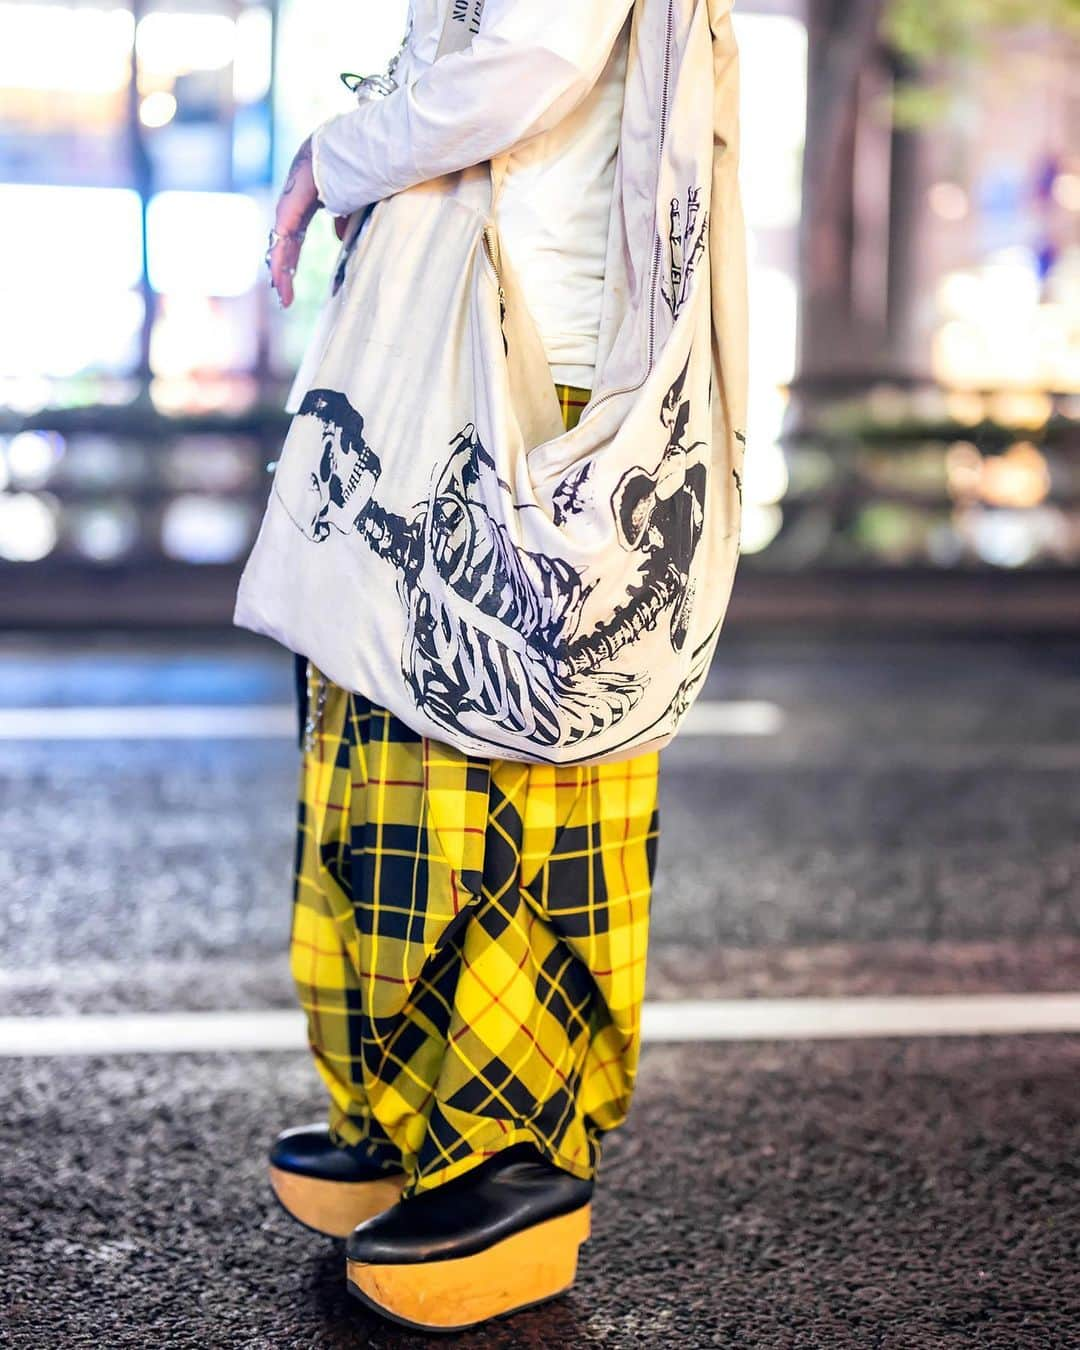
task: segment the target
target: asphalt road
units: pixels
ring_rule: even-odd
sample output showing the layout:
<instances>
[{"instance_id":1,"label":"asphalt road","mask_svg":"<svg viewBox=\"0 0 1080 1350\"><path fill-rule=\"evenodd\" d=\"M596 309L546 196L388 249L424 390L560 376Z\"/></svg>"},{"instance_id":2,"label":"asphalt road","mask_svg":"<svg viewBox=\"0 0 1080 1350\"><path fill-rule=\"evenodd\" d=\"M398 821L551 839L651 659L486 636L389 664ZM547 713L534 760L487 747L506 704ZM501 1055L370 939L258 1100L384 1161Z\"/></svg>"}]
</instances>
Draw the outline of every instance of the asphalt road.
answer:
<instances>
[{"instance_id":1,"label":"asphalt road","mask_svg":"<svg viewBox=\"0 0 1080 1350\"><path fill-rule=\"evenodd\" d=\"M455 1342L479 1346L1054 1347L1080 1343L1077 1039L1045 1036L647 1047L632 1122L608 1144L593 1238L573 1296ZM705 697L772 702L783 719L776 735L686 737L664 753L661 844L650 959L650 997L1080 990L1080 641L844 641L793 636L723 643ZM304 1054L0 1060L0 1345L293 1347L406 1346L424 1342L378 1324L343 1294L341 1249L293 1228L266 1195L261 1154L278 1128L322 1114L320 1087ZM8 739L0 741L0 1015L291 1007L285 955L296 751L287 739ZM215 643L29 640L0 641L0 708L282 706L291 693L289 662L271 647L230 636Z\"/></svg>"}]
</instances>

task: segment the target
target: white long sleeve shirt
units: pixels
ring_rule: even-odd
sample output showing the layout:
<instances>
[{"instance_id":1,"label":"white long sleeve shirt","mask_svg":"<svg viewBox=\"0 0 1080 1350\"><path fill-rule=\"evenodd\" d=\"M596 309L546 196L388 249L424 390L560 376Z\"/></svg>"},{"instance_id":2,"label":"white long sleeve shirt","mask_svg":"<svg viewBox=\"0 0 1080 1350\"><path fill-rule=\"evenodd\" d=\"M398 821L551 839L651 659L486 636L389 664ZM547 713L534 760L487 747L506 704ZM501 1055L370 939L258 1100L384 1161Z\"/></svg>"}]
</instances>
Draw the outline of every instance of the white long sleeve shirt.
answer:
<instances>
[{"instance_id":1,"label":"white long sleeve shirt","mask_svg":"<svg viewBox=\"0 0 1080 1350\"><path fill-rule=\"evenodd\" d=\"M481 30L468 50L435 59L449 0L413 0L413 33L398 69L398 90L326 121L312 134L313 172L320 199L332 213L342 215L420 183L477 164L513 148L497 209L500 238L538 327L555 380L589 388L595 366L608 232L629 42L629 0L487 0Z\"/></svg>"}]
</instances>

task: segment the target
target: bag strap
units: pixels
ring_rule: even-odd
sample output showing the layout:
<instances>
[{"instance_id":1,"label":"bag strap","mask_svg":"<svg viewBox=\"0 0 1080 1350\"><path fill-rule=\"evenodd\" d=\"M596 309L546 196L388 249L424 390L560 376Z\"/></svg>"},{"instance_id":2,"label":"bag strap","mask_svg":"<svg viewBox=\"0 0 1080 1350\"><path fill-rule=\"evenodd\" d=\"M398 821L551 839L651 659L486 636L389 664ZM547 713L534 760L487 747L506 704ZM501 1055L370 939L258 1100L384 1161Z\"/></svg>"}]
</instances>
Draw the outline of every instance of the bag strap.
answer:
<instances>
[{"instance_id":1,"label":"bag strap","mask_svg":"<svg viewBox=\"0 0 1080 1350\"><path fill-rule=\"evenodd\" d=\"M438 49L435 57L436 61L446 55L467 50L480 29L486 0L448 0L448 7ZM496 205L505 175L507 155L503 154L493 159L489 164L492 190L491 209Z\"/></svg>"},{"instance_id":2,"label":"bag strap","mask_svg":"<svg viewBox=\"0 0 1080 1350\"><path fill-rule=\"evenodd\" d=\"M448 0L448 8L439 45L435 59L439 59L445 55L465 50L470 46L475 35L479 32L486 0Z\"/></svg>"}]
</instances>

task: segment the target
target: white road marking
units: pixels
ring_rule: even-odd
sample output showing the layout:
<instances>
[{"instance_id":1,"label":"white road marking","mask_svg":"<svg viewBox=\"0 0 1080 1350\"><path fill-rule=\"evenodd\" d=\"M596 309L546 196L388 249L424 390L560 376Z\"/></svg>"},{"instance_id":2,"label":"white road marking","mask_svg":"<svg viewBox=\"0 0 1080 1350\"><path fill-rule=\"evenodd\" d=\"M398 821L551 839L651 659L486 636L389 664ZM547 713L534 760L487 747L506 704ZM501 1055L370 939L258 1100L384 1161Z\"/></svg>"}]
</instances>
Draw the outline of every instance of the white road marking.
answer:
<instances>
[{"instance_id":1,"label":"white road marking","mask_svg":"<svg viewBox=\"0 0 1080 1350\"><path fill-rule=\"evenodd\" d=\"M701 699L691 708L679 731L680 737L725 735L746 736L769 736L778 734L785 724L784 711L774 703L757 700L724 701Z\"/></svg>"},{"instance_id":2,"label":"white road marking","mask_svg":"<svg viewBox=\"0 0 1080 1350\"><path fill-rule=\"evenodd\" d=\"M307 1045L304 1014L293 1010L87 1015L0 1018L0 1057L141 1053L175 1053L295 1050Z\"/></svg>"},{"instance_id":3,"label":"white road marking","mask_svg":"<svg viewBox=\"0 0 1080 1350\"><path fill-rule=\"evenodd\" d=\"M1080 993L747 999L647 1003L643 1012L643 1040L654 1043L720 1042L1080 1032ZM255 1052L301 1050L307 1045L304 1014L293 1010L8 1017L0 1018L0 1057L103 1055L133 1053Z\"/></svg>"},{"instance_id":4,"label":"white road marking","mask_svg":"<svg viewBox=\"0 0 1080 1350\"><path fill-rule=\"evenodd\" d=\"M289 705L151 705L123 707L45 707L0 709L0 740L54 741L59 740L246 739L296 737L297 731L296 709ZM680 734L695 736L765 736L777 734L785 719L778 705L756 700L733 701L700 701L690 712Z\"/></svg>"},{"instance_id":5,"label":"white road marking","mask_svg":"<svg viewBox=\"0 0 1080 1350\"><path fill-rule=\"evenodd\" d=\"M296 710L286 705L165 706L20 708L0 709L0 740L22 740L39 741L72 740L237 739L294 737L297 733Z\"/></svg>"},{"instance_id":6,"label":"white road marking","mask_svg":"<svg viewBox=\"0 0 1080 1350\"><path fill-rule=\"evenodd\" d=\"M789 762L803 768L855 764L866 768L911 766L920 769L953 771L983 768L1001 768L1072 772L1080 769L1080 744L1004 743L951 744L939 741L901 741L875 740L855 745L850 737L816 736L810 741L787 731L790 716L773 702L754 700L699 700L689 713L673 746L677 756L701 754L710 738L730 738L727 763L734 764L736 755L753 755L757 764L760 752L754 744L767 745L768 762L775 767ZM296 740L296 711L291 705L147 705L127 707L0 708L0 744L9 742L102 741L204 740L209 741Z\"/></svg>"},{"instance_id":7,"label":"white road marking","mask_svg":"<svg viewBox=\"0 0 1080 1350\"><path fill-rule=\"evenodd\" d=\"M1080 993L1018 994L763 998L650 1003L644 1007L643 1039L654 1042L856 1038L903 1036L992 1035L1080 1031Z\"/></svg>"}]
</instances>

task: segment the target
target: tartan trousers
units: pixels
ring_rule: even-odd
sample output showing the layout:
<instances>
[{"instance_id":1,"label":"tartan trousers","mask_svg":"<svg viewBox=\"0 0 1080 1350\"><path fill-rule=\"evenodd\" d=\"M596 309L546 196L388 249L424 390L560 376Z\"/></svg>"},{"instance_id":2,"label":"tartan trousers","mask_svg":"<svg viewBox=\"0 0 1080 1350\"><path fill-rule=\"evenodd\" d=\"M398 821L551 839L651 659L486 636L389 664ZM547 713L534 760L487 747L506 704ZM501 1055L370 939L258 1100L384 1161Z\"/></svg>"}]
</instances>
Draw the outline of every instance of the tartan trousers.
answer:
<instances>
[{"instance_id":1,"label":"tartan trousers","mask_svg":"<svg viewBox=\"0 0 1080 1350\"><path fill-rule=\"evenodd\" d=\"M406 1170L406 1195L443 1184L505 1147L527 1140L558 1167L583 1178L596 1173L601 1136L625 1120L637 1072L651 892L658 834L658 753L652 752L617 763L562 767L474 757L415 733L387 710L328 681L314 666L297 658L301 705L314 724L301 764L290 960L316 1066L329 1092L331 1134L388 1169ZM565 421L571 427L587 399L587 392L559 386Z\"/></svg>"}]
</instances>

